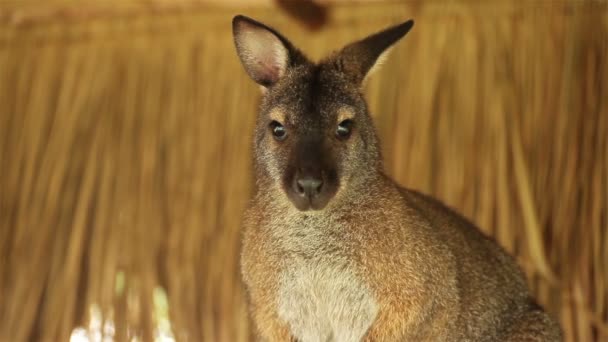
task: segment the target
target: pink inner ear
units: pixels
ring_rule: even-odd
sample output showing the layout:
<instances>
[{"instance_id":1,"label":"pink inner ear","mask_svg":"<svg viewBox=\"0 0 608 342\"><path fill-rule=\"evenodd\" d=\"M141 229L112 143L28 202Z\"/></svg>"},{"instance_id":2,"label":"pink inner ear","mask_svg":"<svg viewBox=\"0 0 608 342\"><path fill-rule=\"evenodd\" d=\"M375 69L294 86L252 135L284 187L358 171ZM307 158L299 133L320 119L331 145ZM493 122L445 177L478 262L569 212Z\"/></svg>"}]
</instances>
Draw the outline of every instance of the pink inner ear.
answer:
<instances>
[{"instance_id":1,"label":"pink inner ear","mask_svg":"<svg viewBox=\"0 0 608 342\"><path fill-rule=\"evenodd\" d=\"M264 83L271 84L276 82L284 73L286 69L288 57L288 51L279 39L271 32L263 28L251 25L244 24L237 36L237 41L239 49L239 54L245 66L251 77L259 83Z\"/></svg>"},{"instance_id":2,"label":"pink inner ear","mask_svg":"<svg viewBox=\"0 0 608 342\"><path fill-rule=\"evenodd\" d=\"M272 63L268 61L264 62L260 61L257 66L257 73L259 73L261 79L262 79L266 82L270 83L274 83L278 81L278 80L282 75L282 71L280 66L271 64Z\"/></svg>"}]
</instances>

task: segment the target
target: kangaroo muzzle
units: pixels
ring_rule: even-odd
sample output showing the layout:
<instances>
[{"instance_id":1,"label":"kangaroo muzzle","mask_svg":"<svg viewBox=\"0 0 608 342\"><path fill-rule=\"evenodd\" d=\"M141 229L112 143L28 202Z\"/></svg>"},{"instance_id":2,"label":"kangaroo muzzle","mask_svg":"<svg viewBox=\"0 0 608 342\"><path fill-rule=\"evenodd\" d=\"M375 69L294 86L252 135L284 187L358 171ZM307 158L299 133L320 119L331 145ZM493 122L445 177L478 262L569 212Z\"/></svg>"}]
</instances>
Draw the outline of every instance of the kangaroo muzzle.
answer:
<instances>
[{"instance_id":1,"label":"kangaroo muzzle","mask_svg":"<svg viewBox=\"0 0 608 342\"><path fill-rule=\"evenodd\" d=\"M297 209L304 211L309 210L322 210L334 196L338 187L338 180L337 173L331 161L331 157L323 147L322 141L314 140L300 143L294 150L284 183L284 188L288 197Z\"/></svg>"}]
</instances>

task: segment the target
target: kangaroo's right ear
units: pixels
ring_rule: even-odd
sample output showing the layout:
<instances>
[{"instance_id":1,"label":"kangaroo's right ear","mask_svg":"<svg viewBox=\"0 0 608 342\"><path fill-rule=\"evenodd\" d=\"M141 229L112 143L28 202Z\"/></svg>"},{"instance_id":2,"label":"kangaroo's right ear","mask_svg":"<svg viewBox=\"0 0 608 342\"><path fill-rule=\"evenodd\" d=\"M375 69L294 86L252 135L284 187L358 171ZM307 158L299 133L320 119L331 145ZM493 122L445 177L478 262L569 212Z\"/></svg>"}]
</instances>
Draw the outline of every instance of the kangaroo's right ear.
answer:
<instances>
[{"instance_id":1,"label":"kangaroo's right ear","mask_svg":"<svg viewBox=\"0 0 608 342\"><path fill-rule=\"evenodd\" d=\"M265 87L269 87L276 83L286 72L288 68L296 65L305 62L306 58L285 38L275 30L263 24L245 16L238 15L233 18L232 24L234 40L238 55L248 75L256 82Z\"/></svg>"},{"instance_id":2,"label":"kangaroo's right ear","mask_svg":"<svg viewBox=\"0 0 608 342\"><path fill-rule=\"evenodd\" d=\"M342 50L325 62L333 65L340 71L352 80L356 84L361 85L373 68L382 61L391 47L404 36L407 34L414 24L413 20L409 20L398 25L393 26L355 42L347 45Z\"/></svg>"}]
</instances>

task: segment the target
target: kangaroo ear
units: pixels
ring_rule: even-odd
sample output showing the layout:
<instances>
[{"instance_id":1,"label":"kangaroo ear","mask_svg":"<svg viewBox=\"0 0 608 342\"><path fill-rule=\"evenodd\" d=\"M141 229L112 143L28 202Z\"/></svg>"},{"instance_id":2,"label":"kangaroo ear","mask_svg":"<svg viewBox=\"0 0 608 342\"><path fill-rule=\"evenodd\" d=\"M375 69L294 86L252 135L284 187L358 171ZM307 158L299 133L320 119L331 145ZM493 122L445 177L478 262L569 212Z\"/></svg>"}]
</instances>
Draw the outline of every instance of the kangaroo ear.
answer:
<instances>
[{"instance_id":1,"label":"kangaroo ear","mask_svg":"<svg viewBox=\"0 0 608 342\"><path fill-rule=\"evenodd\" d=\"M234 40L238 55L248 75L257 83L265 87L273 86L286 72L288 68L304 61L305 57L285 38L275 30L263 24L245 16L238 15L233 18L232 24Z\"/></svg>"},{"instance_id":2,"label":"kangaroo ear","mask_svg":"<svg viewBox=\"0 0 608 342\"><path fill-rule=\"evenodd\" d=\"M401 24L391 27L348 45L335 55L329 59L329 63L333 64L335 68L342 72L354 82L359 85L362 84L366 77L374 67L379 64L386 56L391 46L403 37L413 27L414 21L409 20Z\"/></svg>"}]
</instances>

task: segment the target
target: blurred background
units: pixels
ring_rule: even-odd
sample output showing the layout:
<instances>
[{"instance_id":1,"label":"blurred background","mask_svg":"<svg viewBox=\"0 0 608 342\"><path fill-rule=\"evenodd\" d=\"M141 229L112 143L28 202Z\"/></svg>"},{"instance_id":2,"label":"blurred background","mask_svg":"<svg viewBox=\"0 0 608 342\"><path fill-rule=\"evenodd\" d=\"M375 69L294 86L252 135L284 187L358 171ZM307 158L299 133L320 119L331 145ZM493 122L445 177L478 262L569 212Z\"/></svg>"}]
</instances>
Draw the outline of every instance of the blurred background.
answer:
<instances>
[{"instance_id":1,"label":"blurred background","mask_svg":"<svg viewBox=\"0 0 608 342\"><path fill-rule=\"evenodd\" d=\"M242 12L278 29L315 59L349 42L407 18L417 23L367 85L366 94L382 140L387 172L403 185L435 195L478 224L518 259L539 302L561 321L567 341L608 341L608 7L605 1L369 1L329 0L310 2L255 0L55 1L0 2L0 341L247 341L252 338L238 268L241 213L252 190L250 144L260 91L246 75L236 57L231 34L231 17Z\"/></svg>"}]
</instances>

